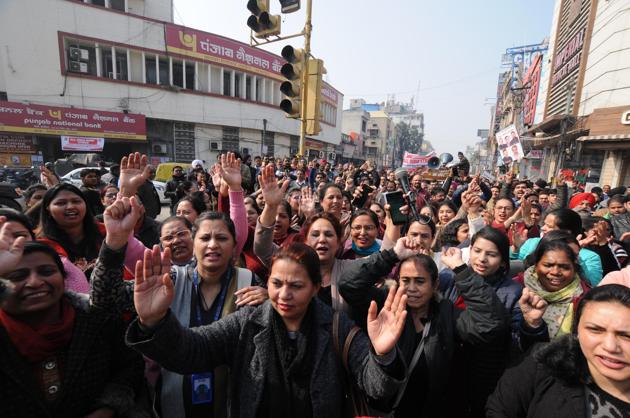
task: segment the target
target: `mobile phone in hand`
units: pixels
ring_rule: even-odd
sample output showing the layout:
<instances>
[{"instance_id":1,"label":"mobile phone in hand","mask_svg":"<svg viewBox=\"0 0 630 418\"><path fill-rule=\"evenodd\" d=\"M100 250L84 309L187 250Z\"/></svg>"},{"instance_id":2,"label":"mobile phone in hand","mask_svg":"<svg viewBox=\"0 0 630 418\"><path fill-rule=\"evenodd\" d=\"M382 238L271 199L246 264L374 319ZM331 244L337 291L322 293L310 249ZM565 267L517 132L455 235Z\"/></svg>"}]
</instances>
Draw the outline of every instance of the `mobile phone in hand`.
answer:
<instances>
[{"instance_id":1,"label":"mobile phone in hand","mask_svg":"<svg viewBox=\"0 0 630 418\"><path fill-rule=\"evenodd\" d=\"M407 203L401 191L397 191L393 192L388 192L383 194L386 202L390 207L390 212L392 220L395 225L400 225L405 224L407 220L407 216L401 213L400 210L401 207L407 205Z\"/></svg>"}]
</instances>

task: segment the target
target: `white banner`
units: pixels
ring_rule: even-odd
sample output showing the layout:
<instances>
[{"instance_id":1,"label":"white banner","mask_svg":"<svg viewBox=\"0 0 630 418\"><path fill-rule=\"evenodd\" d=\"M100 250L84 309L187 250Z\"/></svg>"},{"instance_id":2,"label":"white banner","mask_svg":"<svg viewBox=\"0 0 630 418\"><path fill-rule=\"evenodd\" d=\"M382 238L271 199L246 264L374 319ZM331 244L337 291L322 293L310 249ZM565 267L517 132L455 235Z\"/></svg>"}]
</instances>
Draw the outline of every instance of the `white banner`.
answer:
<instances>
[{"instance_id":1,"label":"white banner","mask_svg":"<svg viewBox=\"0 0 630 418\"><path fill-rule=\"evenodd\" d=\"M500 155L505 165L508 165L514 161L520 161L524 156L524 155L518 132L514 125L511 125L495 134L497 141Z\"/></svg>"},{"instance_id":2,"label":"white banner","mask_svg":"<svg viewBox=\"0 0 630 418\"><path fill-rule=\"evenodd\" d=\"M104 138L87 137L61 136L62 151L83 151L102 152L104 145Z\"/></svg>"}]
</instances>

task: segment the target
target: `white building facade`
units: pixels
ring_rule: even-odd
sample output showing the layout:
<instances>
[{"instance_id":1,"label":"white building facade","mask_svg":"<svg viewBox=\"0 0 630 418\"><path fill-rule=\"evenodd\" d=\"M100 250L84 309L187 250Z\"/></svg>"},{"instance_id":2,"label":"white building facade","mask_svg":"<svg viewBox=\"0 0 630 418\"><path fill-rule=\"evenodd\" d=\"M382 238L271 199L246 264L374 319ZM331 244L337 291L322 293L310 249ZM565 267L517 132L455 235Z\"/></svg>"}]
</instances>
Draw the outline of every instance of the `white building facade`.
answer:
<instances>
[{"instance_id":1,"label":"white building facade","mask_svg":"<svg viewBox=\"0 0 630 418\"><path fill-rule=\"evenodd\" d=\"M62 137L88 137L104 140L103 156L115 160L122 154L137 150L148 153L154 163L169 161L187 161L197 158L213 162L220 151L238 151L242 154L288 156L298 153L299 137L299 121L288 119L279 107L282 57L222 36L173 24L172 0L5 0L0 3L0 36L4 46L0 51L0 142L30 144L33 160L59 158L70 150ZM334 150L341 140L342 94L325 82L322 90L321 119L322 133L307 140L307 155ZM22 163L29 158L12 158Z\"/></svg>"}]
</instances>

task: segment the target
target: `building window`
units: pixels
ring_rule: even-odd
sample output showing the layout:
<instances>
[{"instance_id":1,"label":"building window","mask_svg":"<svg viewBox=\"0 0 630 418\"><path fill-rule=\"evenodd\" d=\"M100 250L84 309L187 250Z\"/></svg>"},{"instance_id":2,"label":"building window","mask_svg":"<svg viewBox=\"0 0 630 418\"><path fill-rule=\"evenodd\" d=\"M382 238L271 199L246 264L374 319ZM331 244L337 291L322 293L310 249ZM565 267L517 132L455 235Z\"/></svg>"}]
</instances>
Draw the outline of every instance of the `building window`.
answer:
<instances>
[{"instance_id":1,"label":"building window","mask_svg":"<svg viewBox=\"0 0 630 418\"><path fill-rule=\"evenodd\" d=\"M8 99L7 92L3 91L0 91L0 101L8 101Z\"/></svg>"},{"instance_id":2,"label":"building window","mask_svg":"<svg viewBox=\"0 0 630 418\"><path fill-rule=\"evenodd\" d=\"M125 0L110 0L110 4L112 9L118 10L123 12L127 11L125 9Z\"/></svg>"},{"instance_id":3,"label":"building window","mask_svg":"<svg viewBox=\"0 0 630 418\"><path fill-rule=\"evenodd\" d=\"M363 134L364 132L365 134L367 126L367 122L366 120L362 120L362 126L361 130Z\"/></svg>"},{"instance_id":4,"label":"building window","mask_svg":"<svg viewBox=\"0 0 630 418\"><path fill-rule=\"evenodd\" d=\"M186 88L190 90L194 90L195 88L195 64L191 62L186 62L185 66L186 72L185 70L186 82Z\"/></svg>"},{"instance_id":5,"label":"building window","mask_svg":"<svg viewBox=\"0 0 630 418\"><path fill-rule=\"evenodd\" d=\"M176 86L183 88L184 87L183 68L183 64L184 63L173 60L172 64L173 78L173 85Z\"/></svg>"},{"instance_id":6,"label":"building window","mask_svg":"<svg viewBox=\"0 0 630 418\"><path fill-rule=\"evenodd\" d=\"M259 78L257 78L256 81L256 96L255 101L261 102L262 100L262 86L263 80Z\"/></svg>"},{"instance_id":7,"label":"building window","mask_svg":"<svg viewBox=\"0 0 630 418\"><path fill-rule=\"evenodd\" d=\"M156 57L154 56L145 56L145 78L147 84L157 84L157 78Z\"/></svg>"},{"instance_id":8,"label":"building window","mask_svg":"<svg viewBox=\"0 0 630 418\"><path fill-rule=\"evenodd\" d=\"M251 92L252 86L252 77L247 75L244 76L246 77L245 96L246 100L252 100L252 90Z\"/></svg>"},{"instance_id":9,"label":"building window","mask_svg":"<svg viewBox=\"0 0 630 418\"><path fill-rule=\"evenodd\" d=\"M241 97L241 82L243 74L236 72L235 73L235 92L234 96L237 97Z\"/></svg>"},{"instance_id":10,"label":"building window","mask_svg":"<svg viewBox=\"0 0 630 418\"><path fill-rule=\"evenodd\" d=\"M160 56L159 61L159 84L162 85L170 85L169 70L169 63L167 59Z\"/></svg>"},{"instance_id":11,"label":"building window","mask_svg":"<svg viewBox=\"0 0 630 418\"><path fill-rule=\"evenodd\" d=\"M116 50L116 63L117 79L122 80L128 80L128 71L127 54L126 50L122 51Z\"/></svg>"},{"instance_id":12,"label":"building window","mask_svg":"<svg viewBox=\"0 0 630 418\"><path fill-rule=\"evenodd\" d=\"M223 127L223 132L222 139L223 137L222 151L226 151L237 152L239 151L239 128L231 127Z\"/></svg>"},{"instance_id":13,"label":"building window","mask_svg":"<svg viewBox=\"0 0 630 418\"><path fill-rule=\"evenodd\" d=\"M231 72L229 71L224 71L223 74L223 95L229 96L233 95L231 93Z\"/></svg>"},{"instance_id":14,"label":"building window","mask_svg":"<svg viewBox=\"0 0 630 418\"><path fill-rule=\"evenodd\" d=\"M85 44L81 44L73 42L70 42L66 50L67 64L67 71L75 73L97 75L96 64L96 50L93 45L89 46Z\"/></svg>"},{"instance_id":15,"label":"building window","mask_svg":"<svg viewBox=\"0 0 630 418\"><path fill-rule=\"evenodd\" d=\"M273 156L275 152L275 137L274 132L265 131L263 137L263 150L267 149L266 150L265 155Z\"/></svg>"}]
</instances>

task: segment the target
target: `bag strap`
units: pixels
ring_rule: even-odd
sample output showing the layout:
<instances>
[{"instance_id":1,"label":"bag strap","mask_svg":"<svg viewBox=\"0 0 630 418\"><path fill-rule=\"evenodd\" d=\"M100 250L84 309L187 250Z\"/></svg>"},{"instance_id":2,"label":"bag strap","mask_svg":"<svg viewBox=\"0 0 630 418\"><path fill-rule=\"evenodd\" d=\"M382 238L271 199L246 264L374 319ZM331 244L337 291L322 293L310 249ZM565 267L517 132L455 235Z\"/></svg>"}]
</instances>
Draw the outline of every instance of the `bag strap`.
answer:
<instances>
[{"instance_id":1,"label":"bag strap","mask_svg":"<svg viewBox=\"0 0 630 418\"><path fill-rule=\"evenodd\" d=\"M396 400L392 408L395 409L399 404L404 394L410 377L419 360L422 353L423 353L426 340L427 336L428 336L431 324L430 320L425 326L423 331L422 338L415 351L406 373L405 379L397 395Z\"/></svg>"},{"instance_id":2,"label":"bag strap","mask_svg":"<svg viewBox=\"0 0 630 418\"><path fill-rule=\"evenodd\" d=\"M342 359L343 361L344 367L349 373L348 359L350 348L354 338L358 333L361 329L359 327L355 325L350 331L346 338L344 345L343 355Z\"/></svg>"}]
</instances>

